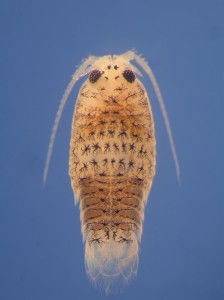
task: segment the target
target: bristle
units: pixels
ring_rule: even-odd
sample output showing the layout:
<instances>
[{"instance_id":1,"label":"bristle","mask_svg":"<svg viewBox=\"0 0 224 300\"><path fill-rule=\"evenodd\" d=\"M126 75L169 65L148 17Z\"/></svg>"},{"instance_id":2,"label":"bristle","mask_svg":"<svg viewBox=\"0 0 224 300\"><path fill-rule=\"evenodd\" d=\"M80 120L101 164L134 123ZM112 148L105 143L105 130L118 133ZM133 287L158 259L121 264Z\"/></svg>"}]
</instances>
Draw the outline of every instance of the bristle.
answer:
<instances>
[{"instance_id":1,"label":"bristle","mask_svg":"<svg viewBox=\"0 0 224 300\"><path fill-rule=\"evenodd\" d=\"M138 243L135 235L132 242L116 242L112 240L101 244L97 243L86 243L85 254L85 261L87 274L94 285L101 286L106 294L113 292L117 292L121 290L123 286L129 282L137 273L138 265Z\"/></svg>"}]
</instances>

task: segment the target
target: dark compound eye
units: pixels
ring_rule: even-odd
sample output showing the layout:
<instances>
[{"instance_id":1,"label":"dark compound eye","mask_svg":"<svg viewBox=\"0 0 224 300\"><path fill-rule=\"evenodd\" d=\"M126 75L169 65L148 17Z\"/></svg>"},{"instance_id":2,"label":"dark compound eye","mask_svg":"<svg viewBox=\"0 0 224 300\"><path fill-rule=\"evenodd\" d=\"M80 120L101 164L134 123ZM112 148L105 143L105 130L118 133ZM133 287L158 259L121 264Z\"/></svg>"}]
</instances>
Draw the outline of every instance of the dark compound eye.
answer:
<instances>
[{"instance_id":1,"label":"dark compound eye","mask_svg":"<svg viewBox=\"0 0 224 300\"><path fill-rule=\"evenodd\" d=\"M92 83L94 83L101 77L102 73L102 72L98 70L95 70L91 71L91 72L89 76L89 81Z\"/></svg>"},{"instance_id":2,"label":"dark compound eye","mask_svg":"<svg viewBox=\"0 0 224 300\"><path fill-rule=\"evenodd\" d=\"M136 77L133 71L131 70L125 70L123 73L124 78L130 83L134 82L135 81L135 77Z\"/></svg>"}]
</instances>

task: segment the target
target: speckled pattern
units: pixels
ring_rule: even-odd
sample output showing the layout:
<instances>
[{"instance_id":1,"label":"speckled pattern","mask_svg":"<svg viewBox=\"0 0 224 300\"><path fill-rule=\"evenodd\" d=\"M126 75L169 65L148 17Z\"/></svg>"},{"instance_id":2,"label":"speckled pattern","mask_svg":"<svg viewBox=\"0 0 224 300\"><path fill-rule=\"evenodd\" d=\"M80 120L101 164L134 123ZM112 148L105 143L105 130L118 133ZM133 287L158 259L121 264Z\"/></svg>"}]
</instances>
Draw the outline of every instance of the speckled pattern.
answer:
<instances>
[{"instance_id":1,"label":"speckled pattern","mask_svg":"<svg viewBox=\"0 0 224 300\"><path fill-rule=\"evenodd\" d=\"M120 66L117 62L110 64L105 63L100 70L102 76L99 76L99 70L93 70L89 77L80 89L73 119L70 147L70 174L72 186L76 196L80 201L82 228L83 234L89 244L95 243L99 244L108 242L112 240L122 244L132 242L132 230L136 233L140 241L142 229L142 222L144 218L144 205L147 199L155 172L156 158L154 123L150 105L145 88L138 79L134 78L133 82L128 82L124 76L127 72L122 64ZM98 73L96 82L91 79Z\"/></svg>"}]
</instances>

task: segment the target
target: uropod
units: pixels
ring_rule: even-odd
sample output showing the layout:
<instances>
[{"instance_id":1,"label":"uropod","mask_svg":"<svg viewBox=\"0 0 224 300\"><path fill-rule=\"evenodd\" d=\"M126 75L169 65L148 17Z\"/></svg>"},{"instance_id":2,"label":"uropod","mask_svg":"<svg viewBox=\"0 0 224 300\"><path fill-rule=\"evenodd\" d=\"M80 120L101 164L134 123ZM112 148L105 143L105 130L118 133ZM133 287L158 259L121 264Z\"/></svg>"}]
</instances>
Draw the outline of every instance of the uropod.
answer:
<instances>
[{"instance_id":1,"label":"uropod","mask_svg":"<svg viewBox=\"0 0 224 300\"><path fill-rule=\"evenodd\" d=\"M156 142L153 115L149 99L145 88L138 78L142 73L130 62L134 60L145 71L151 80L159 102L165 123L175 163L177 176L179 177L179 166L169 121L159 87L150 67L144 59L131 50L121 55L110 55L101 57L89 56L75 72L61 100L55 121L50 140L44 172L44 182L46 182L55 137L64 106L71 91L78 79L89 73L88 79L81 86L76 103L73 118L70 144L69 171L76 204L79 201L80 209L82 233L85 246L85 264L87 273L92 282L97 283L102 287L108 295L117 284L126 283L137 273L139 245L141 240L144 215L144 208L150 192L156 168Z\"/></svg>"}]
</instances>

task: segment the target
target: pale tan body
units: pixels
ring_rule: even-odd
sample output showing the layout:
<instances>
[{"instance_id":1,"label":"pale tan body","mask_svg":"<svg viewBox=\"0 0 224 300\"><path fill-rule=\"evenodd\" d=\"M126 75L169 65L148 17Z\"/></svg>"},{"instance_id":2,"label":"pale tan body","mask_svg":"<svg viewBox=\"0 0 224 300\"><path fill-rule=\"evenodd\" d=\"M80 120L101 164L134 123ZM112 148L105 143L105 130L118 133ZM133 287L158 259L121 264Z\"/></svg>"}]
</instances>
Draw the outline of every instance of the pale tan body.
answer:
<instances>
[{"instance_id":1,"label":"pale tan body","mask_svg":"<svg viewBox=\"0 0 224 300\"><path fill-rule=\"evenodd\" d=\"M80 201L80 206L83 238L85 242L85 259L87 273L92 281L101 284L107 294L114 288L114 283L123 281L128 282L133 275L137 273L139 243L141 239L144 214L144 209L155 173L156 161L156 147L153 117L148 97L144 87L138 79L123 75L128 70L141 76L140 71L130 62L134 60L148 74L153 86L159 102L165 123L176 167L176 172L179 180L179 164L169 121L162 96L154 74L145 60L133 51L129 51L121 55L110 55L101 57L89 56L75 72L61 100L52 131L44 171L43 181L46 182L55 139L64 106L77 80L89 73L90 77L82 86L79 93L73 118L70 148L69 171L76 202ZM98 70L93 77L93 70Z\"/></svg>"},{"instance_id":2,"label":"pale tan body","mask_svg":"<svg viewBox=\"0 0 224 300\"><path fill-rule=\"evenodd\" d=\"M87 80L80 89L73 118L70 150L69 171L72 185L76 199L80 201L80 207L83 238L91 249L94 243L98 247L105 243L116 242L118 247L122 243L134 243L137 252L136 238L140 242L144 215L144 208L152 183L155 172L156 158L154 123L151 109L147 94L144 87L137 78L130 84L122 75L122 67L116 62L107 64L100 70L105 72L94 84ZM119 67L117 70L113 69L115 65ZM108 65L112 67L108 70Z\"/></svg>"}]
</instances>

